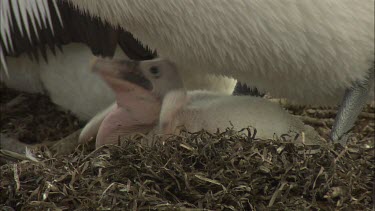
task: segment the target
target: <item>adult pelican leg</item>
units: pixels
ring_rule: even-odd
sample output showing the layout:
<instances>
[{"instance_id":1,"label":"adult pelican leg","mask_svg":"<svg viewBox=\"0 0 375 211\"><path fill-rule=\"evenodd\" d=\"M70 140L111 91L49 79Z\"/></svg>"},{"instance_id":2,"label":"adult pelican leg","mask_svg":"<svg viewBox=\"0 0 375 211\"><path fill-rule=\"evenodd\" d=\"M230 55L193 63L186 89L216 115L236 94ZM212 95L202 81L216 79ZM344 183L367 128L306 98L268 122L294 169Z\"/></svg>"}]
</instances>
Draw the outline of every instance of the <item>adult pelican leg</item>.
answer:
<instances>
[{"instance_id":1,"label":"adult pelican leg","mask_svg":"<svg viewBox=\"0 0 375 211\"><path fill-rule=\"evenodd\" d=\"M374 68L369 71L369 75L366 79L356 82L353 87L347 90L344 97L336 117L332 130L331 134L331 138L335 143L339 143L343 145L346 145L347 138L346 134L353 126L363 108L367 101L370 90L374 84Z\"/></svg>"}]
</instances>

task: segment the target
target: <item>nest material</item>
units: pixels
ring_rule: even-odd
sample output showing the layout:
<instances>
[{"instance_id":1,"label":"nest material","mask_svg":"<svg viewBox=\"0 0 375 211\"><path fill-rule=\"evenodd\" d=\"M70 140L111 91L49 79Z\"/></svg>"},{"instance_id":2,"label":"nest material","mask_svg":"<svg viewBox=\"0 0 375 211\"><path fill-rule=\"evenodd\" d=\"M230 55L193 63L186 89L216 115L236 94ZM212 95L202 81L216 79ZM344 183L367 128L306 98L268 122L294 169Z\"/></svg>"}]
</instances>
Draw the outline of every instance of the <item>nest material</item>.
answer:
<instances>
[{"instance_id":1,"label":"nest material","mask_svg":"<svg viewBox=\"0 0 375 211\"><path fill-rule=\"evenodd\" d=\"M124 140L120 145L105 146L93 151L86 145L81 145L69 156L57 156L50 152L48 148L43 147L36 151L34 156L39 162L25 160L0 166L0 204L4 209L27 210L123 210L164 209L253 210L372 210L374 201L373 194L375 165L374 160L374 107L367 107L353 130L354 134L350 139L352 144L345 148L338 145L328 144L324 146L297 146L291 143L293 137L285 135L282 139L270 140L254 140L254 130L248 128L249 136L227 132L212 134L203 131L193 134L185 133L172 137L164 142L156 141L156 145L152 147L142 145L144 137L140 135ZM296 107L287 107L296 115L301 115L306 123L313 125L323 136L327 136L331 121L335 114L335 109ZM39 127L48 127L57 131L62 130L54 125L45 125L41 122L33 123ZM56 137L45 132L41 139L51 140ZM65 130L72 132L77 129L72 127Z\"/></svg>"},{"instance_id":2,"label":"nest material","mask_svg":"<svg viewBox=\"0 0 375 211\"><path fill-rule=\"evenodd\" d=\"M24 143L33 144L54 140L52 141L58 140L68 135L74 131L80 128L78 119L68 112L62 110L52 103L49 98L40 94L31 94L20 92L7 88L2 84L0 82L0 132L17 139Z\"/></svg>"},{"instance_id":3,"label":"nest material","mask_svg":"<svg viewBox=\"0 0 375 211\"><path fill-rule=\"evenodd\" d=\"M347 148L331 145L320 147L318 153L309 154L310 147L298 147L285 140L255 140L247 136L220 134L211 134L203 131L195 134L183 134L171 138L164 143L158 142L155 146L149 147L140 144L142 136L136 136L123 142L120 146L104 146L92 152L88 151L85 146L78 147L74 153L66 157L53 157L47 148L37 153L37 157L41 162L24 161L11 165L1 166L0 203L17 209L32 210L51 208L64 210L81 209L98 209L103 210L120 209L149 209L196 208L214 210L224 209L235 210L259 210L272 209L281 210L290 209L294 210L313 209L333 210L337 208L355 210L371 210L373 202L374 168L374 159L373 148L367 148L368 145L359 143Z\"/></svg>"}]
</instances>

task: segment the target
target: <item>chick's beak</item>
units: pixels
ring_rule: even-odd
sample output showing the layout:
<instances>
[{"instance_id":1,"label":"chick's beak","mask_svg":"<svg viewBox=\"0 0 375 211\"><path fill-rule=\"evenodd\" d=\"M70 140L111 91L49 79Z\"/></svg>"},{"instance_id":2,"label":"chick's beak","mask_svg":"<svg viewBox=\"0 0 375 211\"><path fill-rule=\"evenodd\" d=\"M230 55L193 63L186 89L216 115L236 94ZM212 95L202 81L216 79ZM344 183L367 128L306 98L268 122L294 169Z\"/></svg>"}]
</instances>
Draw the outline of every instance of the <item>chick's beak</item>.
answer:
<instances>
[{"instance_id":1,"label":"chick's beak","mask_svg":"<svg viewBox=\"0 0 375 211\"><path fill-rule=\"evenodd\" d=\"M104 79L106 78L117 79L126 81L150 91L152 90L152 85L150 81L145 76L139 67L139 62L137 61L122 59L108 59L98 58L92 61L91 67L92 71L101 75Z\"/></svg>"}]
</instances>

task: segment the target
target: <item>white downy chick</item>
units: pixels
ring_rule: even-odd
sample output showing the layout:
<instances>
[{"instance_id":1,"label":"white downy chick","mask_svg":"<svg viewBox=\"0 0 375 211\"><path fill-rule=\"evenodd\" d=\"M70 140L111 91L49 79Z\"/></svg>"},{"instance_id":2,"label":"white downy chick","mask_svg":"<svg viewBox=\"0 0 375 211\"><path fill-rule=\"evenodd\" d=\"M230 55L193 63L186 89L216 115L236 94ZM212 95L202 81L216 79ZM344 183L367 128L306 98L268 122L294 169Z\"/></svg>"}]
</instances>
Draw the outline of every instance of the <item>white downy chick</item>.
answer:
<instances>
[{"instance_id":1,"label":"white downy chick","mask_svg":"<svg viewBox=\"0 0 375 211\"><path fill-rule=\"evenodd\" d=\"M251 126L257 129L257 138L270 139L290 132L305 133L305 140L307 144L314 143L320 137L312 127L304 125L302 121L288 113L278 105L263 98L247 96L232 96L215 92L203 91L186 91L183 87L182 81L175 65L167 59L156 59L139 62L133 62L124 60L106 61L102 61L98 63L97 68L107 83L114 83L109 81L118 81L125 93L129 90L142 90L142 94L138 94L139 97L130 103L135 103L140 109L133 116L140 116L144 107L158 108L158 100L161 105L160 111L155 110L146 118L154 120L159 119L155 124L155 133L166 134L176 134L181 126L185 127L187 131L194 132L204 129L212 132L216 132L218 128L222 131L229 127L238 130ZM129 125L129 118L124 117L116 116L107 118L112 119L116 118L116 122L122 121ZM131 127L127 127L128 132L123 129L115 135L124 134L128 134ZM116 99L123 101L122 106L127 106L123 98L119 97ZM133 89L124 88L131 84ZM103 123L101 127L108 127Z\"/></svg>"}]
</instances>

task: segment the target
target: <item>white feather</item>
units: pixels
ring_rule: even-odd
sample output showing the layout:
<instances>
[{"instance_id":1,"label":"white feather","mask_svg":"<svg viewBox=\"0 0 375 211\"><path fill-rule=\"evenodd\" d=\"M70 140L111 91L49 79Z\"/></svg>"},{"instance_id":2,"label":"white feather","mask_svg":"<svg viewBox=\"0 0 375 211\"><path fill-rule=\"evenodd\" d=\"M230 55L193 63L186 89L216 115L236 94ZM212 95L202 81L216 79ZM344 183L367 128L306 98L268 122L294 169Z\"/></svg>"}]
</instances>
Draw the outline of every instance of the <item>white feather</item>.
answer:
<instances>
[{"instance_id":1,"label":"white feather","mask_svg":"<svg viewBox=\"0 0 375 211\"><path fill-rule=\"evenodd\" d=\"M10 33L10 26L8 25L12 24L7 21L10 16L10 8L8 3L7 5L4 1L0 1L0 22L1 26L0 31L1 39L4 41L5 49L8 51L12 49L13 49L12 43L10 39L11 39Z\"/></svg>"},{"instance_id":2,"label":"white feather","mask_svg":"<svg viewBox=\"0 0 375 211\"><path fill-rule=\"evenodd\" d=\"M30 6L32 10L31 9L31 13L36 20L36 21L38 24L39 28L42 28L41 18L40 16L39 9L37 5L39 5L40 0L36 0L38 1L29 1L29 6Z\"/></svg>"},{"instance_id":3,"label":"white feather","mask_svg":"<svg viewBox=\"0 0 375 211\"><path fill-rule=\"evenodd\" d=\"M0 64L1 62L0 68L3 69L6 77L9 78L9 72L7 66L5 64L5 60L3 52L3 50L4 49L0 48ZM2 81L2 77L0 77L1 80L0 81ZM0 72L1 74L1 70Z\"/></svg>"},{"instance_id":4,"label":"white feather","mask_svg":"<svg viewBox=\"0 0 375 211\"><path fill-rule=\"evenodd\" d=\"M46 18L47 16L47 11L46 11L44 6L45 4L45 0L39 0L39 1L34 3L37 5L41 15L43 22L43 23L46 28L48 27Z\"/></svg>"},{"instance_id":5,"label":"white feather","mask_svg":"<svg viewBox=\"0 0 375 211\"><path fill-rule=\"evenodd\" d=\"M50 13L48 5L48 2L46 1L42 1L44 6L45 16L49 24L49 28L51 29L52 33L53 35L54 33L52 22Z\"/></svg>"},{"instance_id":6,"label":"white feather","mask_svg":"<svg viewBox=\"0 0 375 211\"><path fill-rule=\"evenodd\" d=\"M1 0L0 3L0 25L1 39L4 44L5 50L9 52L13 51L13 44L12 37L11 33L14 27L18 27L22 37L26 33L28 38L30 42L34 42L31 38L31 31L32 29L35 33L37 40L39 40L39 37L37 25L38 23L39 28L45 28L49 27L54 34L54 29L52 23L51 14L49 10L48 3L53 4L54 8L61 25L62 23L61 16L57 6L56 0ZM12 26L11 15L11 11L13 11L16 22L16 26ZM0 64L6 69L6 65L4 61ZM0 57L4 57L4 49L2 49L3 54Z\"/></svg>"},{"instance_id":7,"label":"white feather","mask_svg":"<svg viewBox=\"0 0 375 211\"><path fill-rule=\"evenodd\" d=\"M23 26L25 30L30 41L30 42L34 42L33 41L31 38L29 25L28 20L27 7L28 9L27 5L28 6L27 0L19 0L19 6L21 18L22 18Z\"/></svg>"},{"instance_id":8,"label":"white feather","mask_svg":"<svg viewBox=\"0 0 375 211\"><path fill-rule=\"evenodd\" d=\"M28 1L26 1L27 7L33 10L29 11L32 13L28 15L32 16L30 17L35 16L33 17L35 18L31 18L31 21L32 27L34 30L37 40L39 40L39 35L35 21L36 18L35 17L36 15L37 17L38 13L35 13L33 9L32 2ZM30 38L29 38L30 40L32 39Z\"/></svg>"},{"instance_id":9,"label":"white feather","mask_svg":"<svg viewBox=\"0 0 375 211\"><path fill-rule=\"evenodd\" d=\"M59 9L58 8L57 4L55 0L53 0L52 3L54 7L56 13L59 19L61 25L63 26L63 24Z\"/></svg>"},{"instance_id":10,"label":"white feather","mask_svg":"<svg viewBox=\"0 0 375 211\"><path fill-rule=\"evenodd\" d=\"M169 58L177 63L179 68L192 74L197 74L201 71L230 76L269 92L276 97L285 97L298 103L317 104L337 104L341 99L345 89L351 86L354 81L364 79L374 60L374 0L355 1L349 0L292 0L288 1L258 0L207 0L203 1L187 0L176 1L172 0L143 0L104 0L100 1L84 0L70 1L80 9L102 19L116 26L120 26L129 31L144 43L157 50L160 56Z\"/></svg>"},{"instance_id":11,"label":"white feather","mask_svg":"<svg viewBox=\"0 0 375 211\"><path fill-rule=\"evenodd\" d=\"M22 36L23 36L23 26L21 21L21 17L19 16L21 16L20 12L21 8L19 7L22 7L22 4L18 4L22 2L19 0L11 0L12 2L12 9L15 16L16 21L18 28L19 29ZM5 1L4 0L4 4L10 3L6 1ZM8 21L10 22L10 16Z\"/></svg>"},{"instance_id":12,"label":"white feather","mask_svg":"<svg viewBox=\"0 0 375 211\"><path fill-rule=\"evenodd\" d=\"M8 87L23 91L34 93L48 93L52 101L64 109L69 110L82 120L87 120L109 105L114 101L114 95L107 85L94 74L90 70L90 61L95 58L88 47L82 44L70 44L63 47L64 54L58 51L56 56L49 50L46 52L49 59L48 64L41 60L39 64L30 60L25 53L17 58L8 57L9 78L2 77L3 81Z\"/></svg>"}]
</instances>

